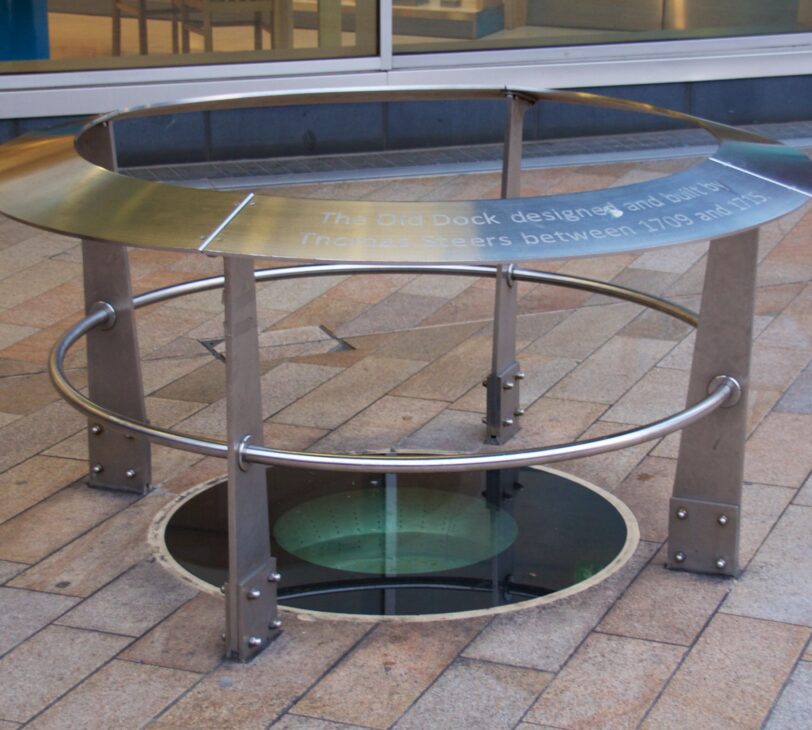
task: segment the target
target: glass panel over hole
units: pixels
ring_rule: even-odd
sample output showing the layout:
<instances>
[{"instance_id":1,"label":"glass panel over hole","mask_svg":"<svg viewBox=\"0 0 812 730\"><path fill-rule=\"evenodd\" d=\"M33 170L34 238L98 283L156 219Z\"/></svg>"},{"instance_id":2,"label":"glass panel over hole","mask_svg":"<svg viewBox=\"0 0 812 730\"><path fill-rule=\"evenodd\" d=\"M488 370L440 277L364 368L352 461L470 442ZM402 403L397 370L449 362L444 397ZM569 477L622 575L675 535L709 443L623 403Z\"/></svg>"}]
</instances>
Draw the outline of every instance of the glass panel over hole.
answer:
<instances>
[{"instance_id":1,"label":"glass panel over hole","mask_svg":"<svg viewBox=\"0 0 812 730\"><path fill-rule=\"evenodd\" d=\"M337 473L276 467L268 470L269 519L273 537L272 550L282 577L279 587L280 605L313 611L384 616L408 616L476 611L518 604L553 594L593 578L613 563L637 538L636 524L618 502L596 488L553 471L536 468L487 472L406 475ZM185 501L169 520L164 537L171 556L187 571L218 588L227 578L226 489L223 481Z\"/></svg>"}]
</instances>

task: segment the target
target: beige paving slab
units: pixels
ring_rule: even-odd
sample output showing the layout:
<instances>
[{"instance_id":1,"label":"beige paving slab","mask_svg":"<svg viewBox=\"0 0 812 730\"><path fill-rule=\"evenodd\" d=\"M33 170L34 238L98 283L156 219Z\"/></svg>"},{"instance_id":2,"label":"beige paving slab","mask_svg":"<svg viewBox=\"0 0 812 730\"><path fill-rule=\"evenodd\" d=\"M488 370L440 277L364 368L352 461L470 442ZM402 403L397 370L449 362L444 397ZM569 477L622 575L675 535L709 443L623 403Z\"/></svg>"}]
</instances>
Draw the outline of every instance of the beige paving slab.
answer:
<instances>
[{"instance_id":1,"label":"beige paving slab","mask_svg":"<svg viewBox=\"0 0 812 730\"><path fill-rule=\"evenodd\" d=\"M50 404L31 414L23 417L0 429L0 443L4 443L4 450L0 454L0 472L8 469L34 456L44 449L80 430L86 422L83 416L61 400Z\"/></svg>"},{"instance_id":2,"label":"beige paving slab","mask_svg":"<svg viewBox=\"0 0 812 730\"><path fill-rule=\"evenodd\" d=\"M386 357L413 359L430 362L447 353L480 329L480 323L470 323L466 324L440 325L428 327L421 327L401 332L376 334L346 338L347 342L353 347L363 351L373 352L379 356Z\"/></svg>"},{"instance_id":3,"label":"beige paving slab","mask_svg":"<svg viewBox=\"0 0 812 730\"><path fill-rule=\"evenodd\" d=\"M22 725L18 723L9 722L0 720L0 729L5 730L13 730L22 727Z\"/></svg>"},{"instance_id":4,"label":"beige paving slab","mask_svg":"<svg viewBox=\"0 0 812 730\"><path fill-rule=\"evenodd\" d=\"M807 350L796 348L785 348L769 346L760 339L754 343L751 364L751 385L757 387L785 390L808 363L812 354L812 350Z\"/></svg>"},{"instance_id":5,"label":"beige paving slab","mask_svg":"<svg viewBox=\"0 0 812 730\"><path fill-rule=\"evenodd\" d=\"M246 665L231 663L222 665L175 704L150 727L155 729L174 728L220 728L237 727L248 730L264 728L281 714L312 685L371 628L371 624L346 622L306 621L286 617L283 632L270 648Z\"/></svg>"},{"instance_id":6,"label":"beige paving slab","mask_svg":"<svg viewBox=\"0 0 812 730\"><path fill-rule=\"evenodd\" d=\"M489 320L493 317L494 309L494 286L492 280L480 280L453 299L449 301L439 308L431 315L422 320L421 325L436 325L471 322L475 321L480 322ZM523 310L520 303L520 312L529 311L541 311L541 307L533 307ZM549 305L546 309L563 308L563 306L555 307Z\"/></svg>"},{"instance_id":7,"label":"beige paving slab","mask_svg":"<svg viewBox=\"0 0 812 730\"><path fill-rule=\"evenodd\" d=\"M225 620L225 608L223 599L201 592L153 628L120 655L121 659L204 674L215 668L223 659L224 648L221 636Z\"/></svg>"},{"instance_id":8,"label":"beige paving slab","mask_svg":"<svg viewBox=\"0 0 812 730\"><path fill-rule=\"evenodd\" d=\"M464 411L446 410L399 443L398 448L420 451L427 453L447 451L474 453L482 449L485 436L485 427L482 423L480 414Z\"/></svg>"},{"instance_id":9,"label":"beige paving slab","mask_svg":"<svg viewBox=\"0 0 812 730\"><path fill-rule=\"evenodd\" d=\"M594 355L584 362L550 391L550 396L556 398L582 400L603 403L614 403L656 363L674 345L668 341L639 338L631 338L616 336L599 349Z\"/></svg>"},{"instance_id":10,"label":"beige paving slab","mask_svg":"<svg viewBox=\"0 0 812 730\"><path fill-rule=\"evenodd\" d=\"M115 660L90 677L33 721L28 727L41 730L67 730L78 727L101 730L113 728L117 730L136 730L142 727L174 700L201 678L199 674L160 667L155 667Z\"/></svg>"},{"instance_id":11,"label":"beige paving slab","mask_svg":"<svg viewBox=\"0 0 812 730\"><path fill-rule=\"evenodd\" d=\"M47 625L76 604L78 599L70 597L17 589L0 587L0 656Z\"/></svg>"},{"instance_id":12,"label":"beige paving slab","mask_svg":"<svg viewBox=\"0 0 812 730\"><path fill-rule=\"evenodd\" d=\"M656 551L657 544L642 542L628 564L608 579L576 595L548 604L498 616L464 652L466 657L553 672L557 672L567 661L574 651L599 622L608 609Z\"/></svg>"},{"instance_id":13,"label":"beige paving slab","mask_svg":"<svg viewBox=\"0 0 812 730\"><path fill-rule=\"evenodd\" d=\"M296 363L282 363L264 374L260 380L262 395L262 417L268 418L342 372L342 368L319 365ZM222 397L179 424L180 429L196 433L211 435L221 435L225 433L226 421L226 400Z\"/></svg>"},{"instance_id":14,"label":"beige paving slab","mask_svg":"<svg viewBox=\"0 0 812 730\"><path fill-rule=\"evenodd\" d=\"M792 489L788 488L746 483L743 487L741 514L741 528L739 549L740 553L740 562L744 567L748 564L786 508L794 493Z\"/></svg>"},{"instance_id":15,"label":"beige paving slab","mask_svg":"<svg viewBox=\"0 0 812 730\"><path fill-rule=\"evenodd\" d=\"M402 288L413 280L423 278L412 274L359 274L351 276L331 289L325 296L333 298L349 299L367 304L376 304ZM423 296L427 294L420 291L405 292Z\"/></svg>"},{"instance_id":16,"label":"beige paving slab","mask_svg":"<svg viewBox=\"0 0 812 730\"><path fill-rule=\"evenodd\" d=\"M30 566L28 564L0 560L0 586Z\"/></svg>"},{"instance_id":17,"label":"beige paving slab","mask_svg":"<svg viewBox=\"0 0 812 730\"><path fill-rule=\"evenodd\" d=\"M17 420L20 416L16 414L12 414L0 412L0 428L9 424Z\"/></svg>"},{"instance_id":18,"label":"beige paving slab","mask_svg":"<svg viewBox=\"0 0 812 730\"><path fill-rule=\"evenodd\" d=\"M428 727L459 728L494 730L513 728L531 704L553 677L550 673L473 660L461 659L451 665L394 726L398 730L422 730Z\"/></svg>"},{"instance_id":19,"label":"beige paving slab","mask_svg":"<svg viewBox=\"0 0 812 730\"><path fill-rule=\"evenodd\" d=\"M346 276L313 277L284 280L270 282L257 293L257 304L259 308L269 308L293 312L340 283L346 280Z\"/></svg>"},{"instance_id":20,"label":"beige paving slab","mask_svg":"<svg viewBox=\"0 0 812 730\"><path fill-rule=\"evenodd\" d=\"M225 367L223 362L209 358L202 361L199 366L179 375L166 385L152 392L157 397L196 402L205 402L212 403L224 397L225 389ZM183 362L188 362L190 358L180 358ZM164 362L163 359L156 362Z\"/></svg>"},{"instance_id":21,"label":"beige paving slab","mask_svg":"<svg viewBox=\"0 0 812 730\"><path fill-rule=\"evenodd\" d=\"M796 667L764 726L765 730L793 730L807 726L812 715L812 662L800 662Z\"/></svg>"},{"instance_id":22,"label":"beige paving slab","mask_svg":"<svg viewBox=\"0 0 812 730\"><path fill-rule=\"evenodd\" d=\"M36 308L36 304L31 301L54 287L81 276L82 272L81 266L74 263L56 260L43 260L30 269L19 272L18 276L8 277L0 281L0 308L10 308L25 302L32 308Z\"/></svg>"},{"instance_id":23,"label":"beige paving slab","mask_svg":"<svg viewBox=\"0 0 812 730\"><path fill-rule=\"evenodd\" d=\"M96 527L11 581L12 586L79 596L88 596L135 564L151 555L146 539L148 527L158 510L170 500L172 495L157 490Z\"/></svg>"},{"instance_id":24,"label":"beige paving slab","mask_svg":"<svg viewBox=\"0 0 812 730\"><path fill-rule=\"evenodd\" d=\"M491 338L479 337L471 337L426 367L395 390L396 395L419 398L427 398L450 402L456 400L477 383L481 383L490 369L491 349Z\"/></svg>"},{"instance_id":25,"label":"beige paving slab","mask_svg":"<svg viewBox=\"0 0 812 730\"><path fill-rule=\"evenodd\" d=\"M812 575L812 549L810 549L809 536L812 529L812 508L790 505L782 516L731 591L721 610L728 613L796 624L806 626L812 626L812 597L809 593L808 581L800 577Z\"/></svg>"},{"instance_id":26,"label":"beige paving slab","mask_svg":"<svg viewBox=\"0 0 812 730\"><path fill-rule=\"evenodd\" d=\"M142 377L145 393L150 395L179 379L202 367L211 363L211 355L201 348L200 353L187 357L174 358L148 359L142 360ZM195 398L185 398L185 400L195 401Z\"/></svg>"},{"instance_id":27,"label":"beige paving slab","mask_svg":"<svg viewBox=\"0 0 812 730\"><path fill-rule=\"evenodd\" d=\"M38 328L46 327L63 316L65 312L79 311L83 306L83 290L80 277L76 279L51 288L36 295L36 306L32 306L30 302L23 302L0 313L0 320L7 323ZM76 263L67 265L76 267ZM21 281L29 281L27 277Z\"/></svg>"},{"instance_id":28,"label":"beige paving slab","mask_svg":"<svg viewBox=\"0 0 812 730\"><path fill-rule=\"evenodd\" d=\"M592 633L585 641L527 714L528 721L571 729L604 728L608 729L635 728L677 666L685 651L683 648L655 642Z\"/></svg>"},{"instance_id":29,"label":"beige paving slab","mask_svg":"<svg viewBox=\"0 0 812 730\"><path fill-rule=\"evenodd\" d=\"M645 252L641 255L631 264L630 268L648 269L652 270L677 273L683 273L689 269L707 252L708 244L705 240L696 243L660 248Z\"/></svg>"},{"instance_id":30,"label":"beige paving slab","mask_svg":"<svg viewBox=\"0 0 812 730\"><path fill-rule=\"evenodd\" d=\"M38 456L34 457L0 474L0 521L6 520L46 498L85 475L87 471L87 465L73 460Z\"/></svg>"},{"instance_id":31,"label":"beige paving slab","mask_svg":"<svg viewBox=\"0 0 812 730\"><path fill-rule=\"evenodd\" d=\"M717 614L697 642L650 712L642 726L648 730L674 728L759 728L795 664L809 635L808 629L774 622Z\"/></svg>"},{"instance_id":32,"label":"beige paving slab","mask_svg":"<svg viewBox=\"0 0 812 730\"><path fill-rule=\"evenodd\" d=\"M272 726L275 730L366 730L362 726L339 723L288 713L275 722Z\"/></svg>"},{"instance_id":33,"label":"beige paving slab","mask_svg":"<svg viewBox=\"0 0 812 730\"><path fill-rule=\"evenodd\" d=\"M668 571L662 564L653 564L646 567L620 598L598 626L599 631L622 636L687 646L691 645L731 588L731 581L723 578L673 571Z\"/></svg>"},{"instance_id":34,"label":"beige paving slab","mask_svg":"<svg viewBox=\"0 0 812 730\"><path fill-rule=\"evenodd\" d=\"M688 324L655 310L647 310L642 312L631 322L622 329L619 334L630 337L640 337L678 342L691 332L693 328Z\"/></svg>"},{"instance_id":35,"label":"beige paving slab","mask_svg":"<svg viewBox=\"0 0 812 730\"><path fill-rule=\"evenodd\" d=\"M616 451L581 459L558 462L553 467L591 482L602 488L614 491L629 474L645 457L652 448L651 441ZM627 424L608 422L601 420L596 422L580 435L579 441L608 436L629 429Z\"/></svg>"},{"instance_id":36,"label":"beige paving slab","mask_svg":"<svg viewBox=\"0 0 812 730\"><path fill-rule=\"evenodd\" d=\"M157 307L146 311L138 316L139 349L142 353L147 354L155 351L171 342L202 323L210 317L209 312L165 307Z\"/></svg>"},{"instance_id":37,"label":"beige paving slab","mask_svg":"<svg viewBox=\"0 0 812 730\"><path fill-rule=\"evenodd\" d=\"M439 401L391 396L385 396L316 443L313 448L321 452L339 453L350 451L385 451L421 427L444 410L445 404Z\"/></svg>"},{"instance_id":38,"label":"beige paving slab","mask_svg":"<svg viewBox=\"0 0 812 730\"><path fill-rule=\"evenodd\" d=\"M46 373L36 373L38 374L0 378L0 410L10 414L27 415L59 399L59 396ZM86 384L86 373L71 373L71 380L79 389Z\"/></svg>"},{"instance_id":39,"label":"beige paving slab","mask_svg":"<svg viewBox=\"0 0 812 730\"><path fill-rule=\"evenodd\" d=\"M29 337L37 332L37 328L12 324L0 323L0 351L5 349L24 339Z\"/></svg>"},{"instance_id":40,"label":"beige paving slab","mask_svg":"<svg viewBox=\"0 0 812 730\"><path fill-rule=\"evenodd\" d=\"M337 328L336 333L340 338L381 332L408 329L421 323L446 304L447 300L441 297L418 296L396 292L382 301L369 307L354 319Z\"/></svg>"},{"instance_id":41,"label":"beige paving slab","mask_svg":"<svg viewBox=\"0 0 812 730\"><path fill-rule=\"evenodd\" d=\"M56 626L45 629L14 649L0 660L0 716L19 722L27 721L114 656L129 642L128 638Z\"/></svg>"},{"instance_id":42,"label":"beige paving slab","mask_svg":"<svg viewBox=\"0 0 812 730\"><path fill-rule=\"evenodd\" d=\"M688 372L656 367L647 373L617 402L606 413L602 419L632 425L640 425L659 420L677 412L685 407L688 379Z\"/></svg>"},{"instance_id":43,"label":"beige paving slab","mask_svg":"<svg viewBox=\"0 0 812 730\"><path fill-rule=\"evenodd\" d=\"M638 523L642 539L661 542L667 538L668 530L668 513L676 466L676 460L649 456L642 461L621 484L614 493L631 509Z\"/></svg>"},{"instance_id":44,"label":"beige paving slab","mask_svg":"<svg viewBox=\"0 0 812 730\"><path fill-rule=\"evenodd\" d=\"M335 428L391 390L424 366L423 362L401 359L370 357L357 363L309 393L274 416L276 422L323 428Z\"/></svg>"},{"instance_id":45,"label":"beige paving slab","mask_svg":"<svg viewBox=\"0 0 812 730\"><path fill-rule=\"evenodd\" d=\"M196 595L196 589L169 572L152 558L137 565L115 580L60 618L59 623L64 625L133 636L141 635ZM139 610L132 610L136 604Z\"/></svg>"},{"instance_id":46,"label":"beige paving slab","mask_svg":"<svg viewBox=\"0 0 812 730\"><path fill-rule=\"evenodd\" d=\"M81 482L63 490L0 525L0 559L31 563L36 563L114 514L124 509L135 500L135 496L110 491L92 490Z\"/></svg>"},{"instance_id":47,"label":"beige paving slab","mask_svg":"<svg viewBox=\"0 0 812 730\"><path fill-rule=\"evenodd\" d=\"M784 413L773 413L767 416L747 442L745 464L745 479L754 482L783 486L798 487L804 482L812 467L812 450L808 447L812 440L812 415Z\"/></svg>"},{"instance_id":48,"label":"beige paving slab","mask_svg":"<svg viewBox=\"0 0 812 730\"><path fill-rule=\"evenodd\" d=\"M440 275L430 275L426 274L415 277L400 289L403 294L438 297L449 299L453 298L464 291L475 283L475 279L471 277Z\"/></svg>"},{"instance_id":49,"label":"beige paving slab","mask_svg":"<svg viewBox=\"0 0 812 730\"><path fill-rule=\"evenodd\" d=\"M291 313L283 312L283 316L278 319L273 326L281 328L305 326L324 326L333 332L346 323L352 320L364 311L369 305L361 302L345 299L330 297L329 292L314 299L307 304Z\"/></svg>"},{"instance_id":50,"label":"beige paving slab","mask_svg":"<svg viewBox=\"0 0 812 730\"><path fill-rule=\"evenodd\" d=\"M812 506L812 475L810 475L798 491L793 501L796 504L807 506Z\"/></svg>"},{"instance_id":51,"label":"beige paving slab","mask_svg":"<svg viewBox=\"0 0 812 730\"><path fill-rule=\"evenodd\" d=\"M153 445L151 450L152 466L152 484L157 487L195 464L200 458L199 454L180 450L164 446Z\"/></svg>"},{"instance_id":52,"label":"beige paving slab","mask_svg":"<svg viewBox=\"0 0 812 730\"><path fill-rule=\"evenodd\" d=\"M544 396L531 405L519 422L521 429L509 442L509 448L523 448L545 444L550 445L575 440L589 428L605 411L605 404L582 401L565 400Z\"/></svg>"},{"instance_id":53,"label":"beige paving slab","mask_svg":"<svg viewBox=\"0 0 812 730\"><path fill-rule=\"evenodd\" d=\"M347 657L304 696L293 708L295 713L353 724L361 723L376 728L389 728L484 626L486 621L478 620L429 623L389 623L380 625Z\"/></svg>"}]
</instances>

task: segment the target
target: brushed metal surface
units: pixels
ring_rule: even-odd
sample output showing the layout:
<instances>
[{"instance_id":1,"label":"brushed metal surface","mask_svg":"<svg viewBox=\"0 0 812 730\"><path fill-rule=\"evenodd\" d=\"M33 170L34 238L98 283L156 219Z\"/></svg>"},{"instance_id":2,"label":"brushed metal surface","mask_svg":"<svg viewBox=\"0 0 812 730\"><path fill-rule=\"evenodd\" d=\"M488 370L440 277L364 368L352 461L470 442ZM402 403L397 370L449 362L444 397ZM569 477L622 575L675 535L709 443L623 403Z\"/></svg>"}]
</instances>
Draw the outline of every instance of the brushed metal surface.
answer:
<instances>
[{"instance_id":1,"label":"brushed metal surface","mask_svg":"<svg viewBox=\"0 0 812 730\"><path fill-rule=\"evenodd\" d=\"M217 97L126 111L96 118L85 130L115 119L203 109L400 100L524 98L531 102L556 101L663 115L693 123L714 135L721 143L713 155L686 170L656 180L617 188L570 194L517 199L427 203L336 201L259 196L234 215L234 211L245 199L245 193L190 189L126 177L102 168L79 154L93 155L71 129L32 134L0 147L0 212L36 226L70 235L143 247L192 250L207 240L206 253L338 262L497 263L608 254L722 237L756 227L800 207L812 194L812 164L801 152L748 132L640 103L575 92L477 88L393 88Z\"/></svg>"}]
</instances>

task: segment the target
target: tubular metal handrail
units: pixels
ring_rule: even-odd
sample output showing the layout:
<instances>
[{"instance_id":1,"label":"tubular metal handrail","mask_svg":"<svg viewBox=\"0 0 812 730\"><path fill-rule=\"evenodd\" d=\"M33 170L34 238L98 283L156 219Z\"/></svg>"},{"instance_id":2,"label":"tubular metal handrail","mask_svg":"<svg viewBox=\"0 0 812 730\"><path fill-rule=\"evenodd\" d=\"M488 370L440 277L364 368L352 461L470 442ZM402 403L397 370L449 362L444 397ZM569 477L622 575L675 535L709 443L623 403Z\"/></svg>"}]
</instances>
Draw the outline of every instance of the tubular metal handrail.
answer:
<instances>
[{"instance_id":1,"label":"tubular metal handrail","mask_svg":"<svg viewBox=\"0 0 812 730\"><path fill-rule=\"evenodd\" d=\"M599 438L538 448L507 451L478 455L430 456L377 456L342 454L322 454L274 449L243 443L238 450L242 461L259 464L299 466L314 469L343 471L440 472L513 468L599 454L623 448L661 437L694 423L736 397L741 388L735 378L720 374L713 381L707 396L694 405L665 418L636 428ZM73 387L65 373L65 358L70 348L84 335L114 318L114 310L102 303L66 332L53 348L49 360L49 374L57 390L69 403L87 416L155 443L224 459L228 453L228 444L223 441L164 429L127 418L96 404ZM497 267L450 265L441 266L401 265L323 264L260 270L254 274L257 281L348 273L426 272L468 276L497 276ZM584 278L516 268L512 273L515 280L534 281L603 293L651 308L696 326L697 316L683 307L635 290ZM211 277L163 288L134 297L133 304L137 308L185 295L223 287L224 277Z\"/></svg>"}]
</instances>

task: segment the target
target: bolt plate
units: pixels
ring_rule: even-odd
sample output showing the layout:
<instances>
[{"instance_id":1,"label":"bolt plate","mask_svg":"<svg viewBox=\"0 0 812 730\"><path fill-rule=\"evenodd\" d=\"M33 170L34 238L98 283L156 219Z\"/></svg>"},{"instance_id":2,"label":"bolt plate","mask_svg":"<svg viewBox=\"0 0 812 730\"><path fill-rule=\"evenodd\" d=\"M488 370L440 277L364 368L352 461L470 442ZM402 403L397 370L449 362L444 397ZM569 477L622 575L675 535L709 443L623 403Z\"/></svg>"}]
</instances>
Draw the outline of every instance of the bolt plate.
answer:
<instances>
[{"instance_id":1,"label":"bolt plate","mask_svg":"<svg viewBox=\"0 0 812 730\"><path fill-rule=\"evenodd\" d=\"M487 429L487 443L501 444L507 441L520 430L519 418L514 413L519 409L520 387L521 381L514 376L521 370L519 363L515 361L499 374L492 374L486 379L487 395L487 415L486 419ZM508 383L513 383L513 387L509 388L504 387ZM503 425L508 420L512 421L512 425Z\"/></svg>"},{"instance_id":2,"label":"bolt plate","mask_svg":"<svg viewBox=\"0 0 812 730\"><path fill-rule=\"evenodd\" d=\"M671 569L713 574L735 576L738 572L739 506L711 501L673 497L670 502L668 554L667 566ZM685 554L685 561L677 562L674 557L679 551ZM727 523L723 526L717 521L721 514L727 516ZM687 516L683 519L678 519L677 514L680 509L686 510ZM721 569L715 566L720 557L725 561L725 566Z\"/></svg>"},{"instance_id":3,"label":"bolt plate","mask_svg":"<svg viewBox=\"0 0 812 730\"><path fill-rule=\"evenodd\" d=\"M238 622L240 639L238 644L243 648L240 656L234 658L246 661L252 658L278 636L279 630L270 628L270 624L278 618L277 605L277 583L268 580L268 576L276 571L276 560L270 556L268 561L245 578L238 587ZM256 647L251 647L248 642L251 637L260 637L263 643ZM260 594L258 598L250 598L249 593L253 590L258 590Z\"/></svg>"}]
</instances>

